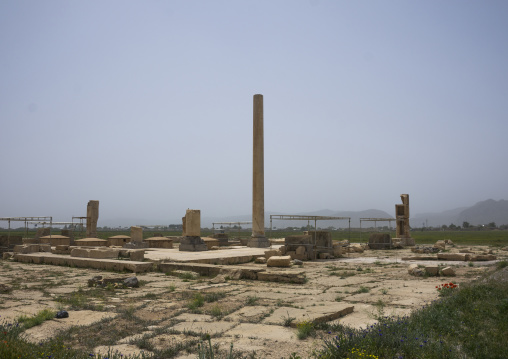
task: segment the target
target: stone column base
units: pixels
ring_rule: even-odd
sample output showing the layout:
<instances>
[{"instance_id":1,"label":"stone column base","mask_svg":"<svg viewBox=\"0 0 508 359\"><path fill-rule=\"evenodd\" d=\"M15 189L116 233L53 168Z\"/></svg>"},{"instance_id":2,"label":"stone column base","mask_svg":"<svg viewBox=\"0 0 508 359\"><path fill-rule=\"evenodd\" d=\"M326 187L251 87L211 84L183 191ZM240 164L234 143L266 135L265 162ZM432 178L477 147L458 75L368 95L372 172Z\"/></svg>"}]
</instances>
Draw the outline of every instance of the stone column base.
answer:
<instances>
[{"instance_id":1,"label":"stone column base","mask_svg":"<svg viewBox=\"0 0 508 359\"><path fill-rule=\"evenodd\" d=\"M271 244L269 240L265 237L253 237L249 238L247 243L247 247L256 248L267 248L271 246Z\"/></svg>"},{"instance_id":2,"label":"stone column base","mask_svg":"<svg viewBox=\"0 0 508 359\"><path fill-rule=\"evenodd\" d=\"M186 236L181 239L179 247L179 251L206 251L208 250L207 246L200 236Z\"/></svg>"}]
</instances>

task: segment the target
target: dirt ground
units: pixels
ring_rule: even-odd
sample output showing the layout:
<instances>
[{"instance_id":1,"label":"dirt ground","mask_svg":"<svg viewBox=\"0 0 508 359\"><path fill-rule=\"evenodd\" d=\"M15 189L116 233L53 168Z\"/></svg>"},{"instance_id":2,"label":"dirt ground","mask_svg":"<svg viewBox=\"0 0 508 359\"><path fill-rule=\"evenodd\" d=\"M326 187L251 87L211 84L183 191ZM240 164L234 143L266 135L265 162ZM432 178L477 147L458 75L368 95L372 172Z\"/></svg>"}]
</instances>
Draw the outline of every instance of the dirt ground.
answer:
<instances>
[{"instance_id":1,"label":"dirt ground","mask_svg":"<svg viewBox=\"0 0 508 359\"><path fill-rule=\"evenodd\" d=\"M0 294L0 320L12 321L23 315L31 316L46 308L69 311L69 318L49 320L26 331L28 340L38 342L60 335L68 346L104 352L111 348L130 354L157 350L168 357L185 358L196 358L197 343L204 333L212 335L212 343L227 351L233 342L234 349L247 355L255 351L257 358L287 358L295 351L305 358L322 345L322 337L328 333L319 331L316 336L299 340L294 325L299 322L321 318L331 318L330 323L339 323L357 327L364 327L374 322L379 315L405 315L438 298L437 286L445 282L466 283L493 269L493 262L402 261L402 257L414 255L409 249L396 250L369 250L338 259L307 262L293 269L304 271L307 281L303 284L296 284L228 279L216 285L210 282L213 278L192 276L188 273L145 273L136 275L141 284L139 288L88 287L88 279L100 275L106 278L131 276L126 274L46 265L24 264L8 260L0 261L0 285L5 284L9 290ZM408 274L407 267L411 264L450 266L456 271L456 277L416 277ZM507 250L495 249L498 261L508 258ZM473 251L479 253L491 248L467 246ZM267 267L261 264L248 263L248 267ZM455 246L451 252L467 248ZM197 293L201 294L203 301L199 302Z\"/></svg>"}]
</instances>

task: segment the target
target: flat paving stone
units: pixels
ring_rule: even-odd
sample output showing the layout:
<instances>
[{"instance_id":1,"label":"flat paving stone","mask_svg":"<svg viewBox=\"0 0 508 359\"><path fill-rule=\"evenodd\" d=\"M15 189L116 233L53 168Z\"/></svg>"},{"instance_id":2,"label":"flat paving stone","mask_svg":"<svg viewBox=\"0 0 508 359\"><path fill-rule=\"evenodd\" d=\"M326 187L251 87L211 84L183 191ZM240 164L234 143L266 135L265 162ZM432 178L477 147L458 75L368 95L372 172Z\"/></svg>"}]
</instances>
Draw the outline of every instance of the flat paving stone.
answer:
<instances>
[{"instance_id":1,"label":"flat paving stone","mask_svg":"<svg viewBox=\"0 0 508 359\"><path fill-rule=\"evenodd\" d=\"M114 313L101 312L86 310L81 311L68 311L70 317L62 319L55 319L46 321L40 325L26 330L25 332L27 340L33 343L38 343L54 336L60 331L70 328L72 326L87 326L100 321L106 318L112 318L118 315Z\"/></svg>"},{"instance_id":2,"label":"flat paving stone","mask_svg":"<svg viewBox=\"0 0 508 359\"><path fill-rule=\"evenodd\" d=\"M181 332L189 332L189 331L197 333L207 333L211 335L217 334L221 334L235 326L235 323L231 322L223 322L225 321L217 322L206 322L194 321L190 322L186 321L176 324L171 328L175 330Z\"/></svg>"},{"instance_id":3,"label":"flat paving stone","mask_svg":"<svg viewBox=\"0 0 508 359\"><path fill-rule=\"evenodd\" d=\"M289 341L294 340L296 336L293 329L277 325L258 324L246 323L240 323L239 325L225 332L224 335L234 337L236 338L237 336L245 338L257 338L269 340L273 340L275 337L279 341Z\"/></svg>"},{"instance_id":4,"label":"flat paving stone","mask_svg":"<svg viewBox=\"0 0 508 359\"><path fill-rule=\"evenodd\" d=\"M322 306L309 306L304 309L289 307L280 307L275 309L273 313L262 321L263 324L274 324L283 325L286 318L294 318L292 324L305 321L311 321L315 323L324 322L328 322L347 315L354 311L354 305L346 303L330 302Z\"/></svg>"}]
</instances>

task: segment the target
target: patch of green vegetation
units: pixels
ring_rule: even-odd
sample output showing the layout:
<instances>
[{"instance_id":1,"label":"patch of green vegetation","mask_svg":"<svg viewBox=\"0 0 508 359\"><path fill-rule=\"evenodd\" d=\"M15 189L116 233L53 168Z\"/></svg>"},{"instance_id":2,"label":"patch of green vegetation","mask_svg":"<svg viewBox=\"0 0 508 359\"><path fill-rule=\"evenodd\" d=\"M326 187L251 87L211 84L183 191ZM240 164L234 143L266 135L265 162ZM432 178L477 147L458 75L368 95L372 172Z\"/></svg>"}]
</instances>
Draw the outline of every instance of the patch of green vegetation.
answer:
<instances>
[{"instance_id":1,"label":"patch of green vegetation","mask_svg":"<svg viewBox=\"0 0 508 359\"><path fill-rule=\"evenodd\" d=\"M17 321L22 324L23 328L26 329L42 324L44 321L49 320L55 318L56 312L52 310L48 309L45 309L40 311L34 316L30 317L22 315L23 316L18 317Z\"/></svg>"},{"instance_id":2,"label":"patch of green vegetation","mask_svg":"<svg viewBox=\"0 0 508 359\"><path fill-rule=\"evenodd\" d=\"M360 288L354 292L353 293L353 294L368 293L370 290L370 288L364 286L360 286Z\"/></svg>"},{"instance_id":3,"label":"patch of green vegetation","mask_svg":"<svg viewBox=\"0 0 508 359\"><path fill-rule=\"evenodd\" d=\"M259 299L257 296L248 296L247 299L246 303L247 305L252 306L256 304Z\"/></svg>"},{"instance_id":4,"label":"patch of green vegetation","mask_svg":"<svg viewBox=\"0 0 508 359\"><path fill-rule=\"evenodd\" d=\"M191 300L187 303L187 308L191 310L192 311L196 311L197 309L198 308L203 306L205 302L205 299L203 295L199 292L193 295Z\"/></svg>"},{"instance_id":5,"label":"patch of green vegetation","mask_svg":"<svg viewBox=\"0 0 508 359\"><path fill-rule=\"evenodd\" d=\"M304 322L299 322L297 325L297 337L300 341L301 340L305 339L310 336L314 336L316 332L315 329L314 323L310 321L302 321Z\"/></svg>"},{"instance_id":6,"label":"patch of green vegetation","mask_svg":"<svg viewBox=\"0 0 508 359\"><path fill-rule=\"evenodd\" d=\"M227 293L223 292L209 292L211 293L206 293L204 296L204 300L207 302L214 302L226 297L227 295Z\"/></svg>"},{"instance_id":7,"label":"patch of green vegetation","mask_svg":"<svg viewBox=\"0 0 508 359\"><path fill-rule=\"evenodd\" d=\"M287 316L281 316L282 321L282 325L286 327L287 327L291 326L292 322L297 318L290 316L288 310L287 312Z\"/></svg>"},{"instance_id":8,"label":"patch of green vegetation","mask_svg":"<svg viewBox=\"0 0 508 359\"><path fill-rule=\"evenodd\" d=\"M392 358L396 357L411 358L506 358L506 340L508 333L508 282L488 281L463 285L448 296L440 299L413 312L411 316L397 317L379 317L378 322L366 328L356 329L338 324L330 327L330 337L324 340L325 348L316 353L316 357L331 358L352 357L353 351L362 352L364 356L375 355L380 358Z\"/></svg>"}]
</instances>

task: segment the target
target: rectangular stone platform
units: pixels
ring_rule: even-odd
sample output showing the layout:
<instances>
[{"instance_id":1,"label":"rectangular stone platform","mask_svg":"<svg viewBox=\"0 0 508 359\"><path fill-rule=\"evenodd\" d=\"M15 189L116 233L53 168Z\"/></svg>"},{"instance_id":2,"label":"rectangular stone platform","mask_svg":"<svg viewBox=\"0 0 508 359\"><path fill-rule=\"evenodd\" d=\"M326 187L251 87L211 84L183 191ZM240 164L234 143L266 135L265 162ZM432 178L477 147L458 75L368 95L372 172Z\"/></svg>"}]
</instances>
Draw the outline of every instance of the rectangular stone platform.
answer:
<instances>
[{"instance_id":1,"label":"rectangular stone platform","mask_svg":"<svg viewBox=\"0 0 508 359\"><path fill-rule=\"evenodd\" d=\"M91 268L104 270L123 271L128 271L136 273L147 272L152 270L153 266L153 262L142 262L122 260L103 259L89 258L71 257L67 255L61 255L38 252L40 253L21 254L17 253L14 255L14 259L20 262L28 263L56 265L67 266L71 266L83 268Z\"/></svg>"}]
</instances>

